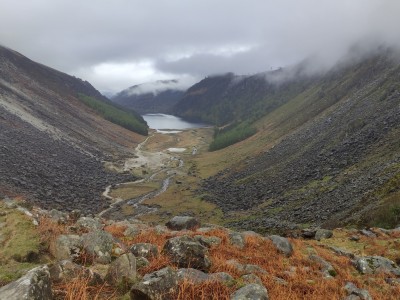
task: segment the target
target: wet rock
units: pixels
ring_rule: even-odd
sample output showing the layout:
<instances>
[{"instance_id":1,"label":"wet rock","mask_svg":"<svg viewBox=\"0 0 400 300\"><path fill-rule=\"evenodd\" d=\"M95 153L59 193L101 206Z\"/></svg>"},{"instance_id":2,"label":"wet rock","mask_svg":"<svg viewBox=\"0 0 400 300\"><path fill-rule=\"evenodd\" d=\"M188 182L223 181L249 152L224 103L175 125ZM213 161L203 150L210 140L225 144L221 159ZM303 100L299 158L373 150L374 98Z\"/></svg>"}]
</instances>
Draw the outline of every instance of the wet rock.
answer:
<instances>
[{"instance_id":1,"label":"wet rock","mask_svg":"<svg viewBox=\"0 0 400 300\"><path fill-rule=\"evenodd\" d=\"M169 267L167 267L152 273L148 274L143 277L142 281L134 285L133 286L130 292L131 299L159 300L169 299L168 295L175 291L178 285L179 278L176 271Z\"/></svg>"},{"instance_id":2,"label":"wet rock","mask_svg":"<svg viewBox=\"0 0 400 300\"><path fill-rule=\"evenodd\" d=\"M332 230L322 229L317 229L316 233L315 234L314 238L319 241L323 239L327 239L332 237L333 236L333 232Z\"/></svg>"},{"instance_id":3,"label":"wet rock","mask_svg":"<svg viewBox=\"0 0 400 300\"><path fill-rule=\"evenodd\" d=\"M193 217L187 216L176 216L166 223L166 226L171 230L193 230L201 226L199 220Z\"/></svg>"},{"instance_id":4,"label":"wet rock","mask_svg":"<svg viewBox=\"0 0 400 300\"><path fill-rule=\"evenodd\" d=\"M53 299L52 293L51 284L50 274L47 266L41 266L35 268L31 270L25 275L19 279L7 285L0 288L0 299L15 300L27 299L32 300L48 300Z\"/></svg>"},{"instance_id":5,"label":"wet rock","mask_svg":"<svg viewBox=\"0 0 400 300\"><path fill-rule=\"evenodd\" d=\"M137 277L136 266L136 259L132 253L124 254L111 263L108 270L106 275L105 280L111 284L120 288L125 289L131 285Z\"/></svg>"},{"instance_id":6,"label":"wet rock","mask_svg":"<svg viewBox=\"0 0 400 300\"><path fill-rule=\"evenodd\" d=\"M392 274L396 276L400 276L400 268L392 261L384 257L378 256L367 256L365 257L361 257L354 260L353 263L354 267L362 274L370 274L379 273Z\"/></svg>"},{"instance_id":7,"label":"wet rock","mask_svg":"<svg viewBox=\"0 0 400 300\"><path fill-rule=\"evenodd\" d=\"M107 232L101 230L99 231L92 231L88 233L82 235L82 242L84 250L90 255L94 257L95 261L99 263L106 264L111 262L111 254L113 246L113 239L112 235Z\"/></svg>"},{"instance_id":8,"label":"wet rock","mask_svg":"<svg viewBox=\"0 0 400 300\"><path fill-rule=\"evenodd\" d=\"M139 243L131 246L130 251L131 252L132 252L135 257L142 257L149 258L158 256L158 247L155 245L148 243Z\"/></svg>"},{"instance_id":9,"label":"wet rock","mask_svg":"<svg viewBox=\"0 0 400 300\"><path fill-rule=\"evenodd\" d=\"M269 299L267 290L264 286L257 284L248 284L238 290L233 294L232 294L230 299L233 300L267 300Z\"/></svg>"},{"instance_id":10,"label":"wet rock","mask_svg":"<svg viewBox=\"0 0 400 300\"><path fill-rule=\"evenodd\" d=\"M275 235L268 236L269 240L270 239L277 249L279 251L288 257L292 255L293 251L293 248L289 240L283 237Z\"/></svg>"},{"instance_id":11,"label":"wet rock","mask_svg":"<svg viewBox=\"0 0 400 300\"><path fill-rule=\"evenodd\" d=\"M348 295L345 299L346 300L358 300L356 299L363 300L372 300L372 298L367 290L358 288L352 283L351 282L347 282L344 288L345 288L346 291Z\"/></svg>"},{"instance_id":12,"label":"wet rock","mask_svg":"<svg viewBox=\"0 0 400 300\"><path fill-rule=\"evenodd\" d=\"M80 236L76 235L60 235L56 240L53 247L50 247L51 252L54 257L58 260L71 259L78 257L81 252L81 250L83 246L82 238Z\"/></svg>"},{"instance_id":13,"label":"wet rock","mask_svg":"<svg viewBox=\"0 0 400 300\"><path fill-rule=\"evenodd\" d=\"M170 256L171 260L179 266L185 268L189 267L197 269L204 271L208 271L211 265L211 262L208 257L208 253L207 248L202 245L193 238L186 236L181 236L169 239L164 246L162 252Z\"/></svg>"}]
</instances>

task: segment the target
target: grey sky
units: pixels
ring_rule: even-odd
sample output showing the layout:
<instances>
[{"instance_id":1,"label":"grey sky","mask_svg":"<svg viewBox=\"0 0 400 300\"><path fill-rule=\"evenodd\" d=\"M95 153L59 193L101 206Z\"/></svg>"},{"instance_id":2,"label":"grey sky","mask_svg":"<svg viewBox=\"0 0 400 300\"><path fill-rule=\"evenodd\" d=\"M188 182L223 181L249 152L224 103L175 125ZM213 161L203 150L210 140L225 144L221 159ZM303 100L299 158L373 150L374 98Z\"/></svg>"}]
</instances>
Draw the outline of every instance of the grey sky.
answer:
<instances>
[{"instance_id":1,"label":"grey sky","mask_svg":"<svg viewBox=\"0 0 400 300\"><path fill-rule=\"evenodd\" d=\"M0 0L0 44L18 51L34 60L89 81L99 90L116 92L129 86L156 80L178 78L188 84L207 75L232 71L239 74L249 74L292 64L310 56L318 56L320 61L328 66L345 54L350 45L360 41L391 44L400 42L400 0L254 0L92 0L77 1L65 0L32 0L26 1Z\"/></svg>"}]
</instances>

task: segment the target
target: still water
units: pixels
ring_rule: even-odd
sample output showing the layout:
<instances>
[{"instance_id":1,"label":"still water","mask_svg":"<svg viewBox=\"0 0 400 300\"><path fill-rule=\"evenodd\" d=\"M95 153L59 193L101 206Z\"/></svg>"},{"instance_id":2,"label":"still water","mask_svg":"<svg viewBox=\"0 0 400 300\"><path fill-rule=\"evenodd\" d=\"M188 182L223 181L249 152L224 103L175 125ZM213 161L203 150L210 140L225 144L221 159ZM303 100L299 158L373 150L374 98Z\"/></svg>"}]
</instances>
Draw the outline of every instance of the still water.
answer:
<instances>
[{"instance_id":1,"label":"still water","mask_svg":"<svg viewBox=\"0 0 400 300\"><path fill-rule=\"evenodd\" d=\"M150 128L160 130L172 129L173 130L181 130L185 129L196 128L207 127L206 124L188 122L178 117L172 115L162 114L146 114L142 116L149 126Z\"/></svg>"}]
</instances>

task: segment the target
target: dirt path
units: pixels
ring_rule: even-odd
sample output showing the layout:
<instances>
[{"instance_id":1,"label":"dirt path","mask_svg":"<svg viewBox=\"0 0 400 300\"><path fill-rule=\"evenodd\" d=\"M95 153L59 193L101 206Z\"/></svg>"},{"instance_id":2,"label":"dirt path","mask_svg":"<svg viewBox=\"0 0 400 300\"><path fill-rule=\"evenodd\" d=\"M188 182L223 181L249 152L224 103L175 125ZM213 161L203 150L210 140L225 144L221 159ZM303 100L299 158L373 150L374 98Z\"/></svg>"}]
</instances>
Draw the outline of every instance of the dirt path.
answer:
<instances>
[{"instance_id":1,"label":"dirt path","mask_svg":"<svg viewBox=\"0 0 400 300\"><path fill-rule=\"evenodd\" d=\"M112 202L109 207L98 214L98 216L117 220L128 217L122 213L123 206L127 205L131 206L134 212L132 216L136 216L153 212L158 208L142 204L143 201L158 196L167 190L171 181L171 179L176 173L178 169L184 167L184 161L179 157L172 153L167 153L168 149L161 151L146 151L142 150L151 139L156 137L156 133L152 133L148 138L137 146L135 150L135 156L126 160L124 164L123 171L135 171L140 170L147 175L145 178L132 182L118 184L114 186L108 186L102 195ZM115 198L110 195L111 190L127 184L139 184L151 181L160 181L159 177L163 178L159 189L134 198L123 200L119 198Z\"/></svg>"}]
</instances>

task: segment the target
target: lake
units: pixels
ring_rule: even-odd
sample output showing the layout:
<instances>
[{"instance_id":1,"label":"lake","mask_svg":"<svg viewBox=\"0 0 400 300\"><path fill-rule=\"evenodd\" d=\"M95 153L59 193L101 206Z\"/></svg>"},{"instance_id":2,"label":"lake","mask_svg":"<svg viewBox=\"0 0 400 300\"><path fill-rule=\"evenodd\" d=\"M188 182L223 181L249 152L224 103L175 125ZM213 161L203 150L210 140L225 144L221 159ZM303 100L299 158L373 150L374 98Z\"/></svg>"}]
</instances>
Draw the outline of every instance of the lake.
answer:
<instances>
[{"instance_id":1,"label":"lake","mask_svg":"<svg viewBox=\"0 0 400 300\"><path fill-rule=\"evenodd\" d=\"M207 124L197 123L188 122L178 117L172 115L162 114L146 114L142 116L149 126L150 128L158 130L164 130L168 129L173 130L181 130L185 129L196 128L207 127Z\"/></svg>"}]
</instances>

